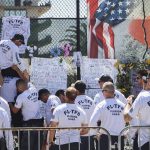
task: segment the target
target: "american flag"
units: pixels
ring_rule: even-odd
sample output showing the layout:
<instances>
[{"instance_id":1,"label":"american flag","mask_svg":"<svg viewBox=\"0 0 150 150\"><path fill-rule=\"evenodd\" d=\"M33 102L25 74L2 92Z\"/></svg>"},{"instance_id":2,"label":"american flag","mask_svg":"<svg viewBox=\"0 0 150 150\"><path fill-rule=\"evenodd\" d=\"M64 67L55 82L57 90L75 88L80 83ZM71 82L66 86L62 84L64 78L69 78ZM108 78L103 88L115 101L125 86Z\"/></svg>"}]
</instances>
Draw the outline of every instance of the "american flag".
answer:
<instances>
[{"instance_id":1,"label":"american flag","mask_svg":"<svg viewBox=\"0 0 150 150\"><path fill-rule=\"evenodd\" d=\"M103 49L104 53L104 58L109 59L114 59L115 57L115 50L114 39L115 35L113 31L113 27L119 24L125 20L126 20L133 10L138 3L138 0L92 0L87 0L88 8L88 30L89 28L88 36L88 57L93 58L97 58L98 56L98 50L99 48Z\"/></svg>"}]
</instances>

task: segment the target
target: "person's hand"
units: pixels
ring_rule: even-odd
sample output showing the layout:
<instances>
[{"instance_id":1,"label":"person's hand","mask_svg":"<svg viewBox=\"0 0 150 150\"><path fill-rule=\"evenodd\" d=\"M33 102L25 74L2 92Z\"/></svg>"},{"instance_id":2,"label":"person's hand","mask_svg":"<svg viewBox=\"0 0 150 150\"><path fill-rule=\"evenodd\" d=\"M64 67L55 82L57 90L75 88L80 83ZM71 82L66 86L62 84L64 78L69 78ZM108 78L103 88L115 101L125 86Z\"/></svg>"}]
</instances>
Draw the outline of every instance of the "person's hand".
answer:
<instances>
[{"instance_id":1,"label":"person's hand","mask_svg":"<svg viewBox=\"0 0 150 150\"><path fill-rule=\"evenodd\" d=\"M0 86L4 85L3 84L3 77L1 73L1 70L0 73Z\"/></svg>"},{"instance_id":2,"label":"person's hand","mask_svg":"<svg viewBox=\"0 0 150 150\"><path fill-rule=\"evenodd\" d=\"M26 69L25 71L24 69L23 74L24 80L25 78L28 82L29 80L29 75Z\"/></svg>"},{"instance_id":3,"label":"person's hand","mask_svg":"<svg viewBox=\"0 0 150 150\"><path fill-rule=\"evenodd\" d=\"M127 99L127 103L130 105L132 105L134 98L135 98L134 95L130 95Z\"/></svg>"},{"instance_id":4,"label":"person's hand","mask_svg":"<svg viewBox=\"0 0 150 150\"><path fill-rule=\"evenodd\" d=\"M18 69L17 65L14 64L10 67L14 70L17 71Z\"/></svg>"}]
</instances>

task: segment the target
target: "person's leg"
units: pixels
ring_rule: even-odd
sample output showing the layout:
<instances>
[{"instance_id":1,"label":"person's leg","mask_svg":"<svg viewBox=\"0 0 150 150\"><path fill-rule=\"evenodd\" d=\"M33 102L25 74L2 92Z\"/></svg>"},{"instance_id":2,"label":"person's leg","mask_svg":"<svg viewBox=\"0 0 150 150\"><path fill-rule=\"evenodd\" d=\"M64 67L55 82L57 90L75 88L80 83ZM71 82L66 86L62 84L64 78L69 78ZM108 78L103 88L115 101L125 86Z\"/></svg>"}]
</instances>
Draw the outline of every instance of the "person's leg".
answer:
<instances>
[{"instance_id":1,"label":"person's leg","mask_svg":"<svg viewBox=\"0 0 150 150\"><path fill-rule=\"evenodd\" d=\"M81 150L89 150L89 149L88 146L89 148L88 137L81 136Z\"/></svg>"},{"instance_id":2,"label":"person's leg","mask_svg":"<svg viewBox=\"0 0 150 150\"><path fill-rule=\"evenodd\" d=\"M149 144L149 142L145 143L141 148L141 150L149 150L150 149Z\"/></svg>"},{"instance_id":3,"label":"person's leg","mask_svg":"<svg viewBox=\"0 0 150 150\"><path fill-rule=\"evenodd\" d=\"M100 145L99 148L100 146L100 150L109 150L109 147L108 136L103 134L100 136L100 143L99 141Z\"/></svg>"}]
</instances>

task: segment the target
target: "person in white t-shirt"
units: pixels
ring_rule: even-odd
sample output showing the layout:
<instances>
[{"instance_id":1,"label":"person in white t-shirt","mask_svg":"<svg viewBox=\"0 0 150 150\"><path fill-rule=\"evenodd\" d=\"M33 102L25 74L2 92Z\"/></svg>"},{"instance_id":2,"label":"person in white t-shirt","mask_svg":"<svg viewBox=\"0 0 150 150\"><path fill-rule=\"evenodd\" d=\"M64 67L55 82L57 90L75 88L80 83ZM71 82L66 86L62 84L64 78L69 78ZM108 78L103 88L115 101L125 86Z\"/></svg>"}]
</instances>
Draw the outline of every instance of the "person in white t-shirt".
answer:
<instances>
[{"instance_id":1,"label":"person in white t-shirt","mask_svg":"<svg viewBox=\"0 0 150 150\"><path fill-rule=\"evenodd\" d=\"M66 96L66 103L62 104L55 108L53 114L53 119L52 117L50 126L53 127L63 128L63 127L67 128L74 127L83 127L88 125L87 122L87 118L86 114L83 109L75 104L74 102L77 95L77 92L75 88L71 87L68 87L65 94ZM75 150L79 150L80 145L80 135L85 134L89 131L85 128L81 128L80 130L78 129L68 129L56 130L56 135L54 130L50 130L50 149L54 146L56 150L59 150L59 146L61 150L70 150L68 149ZM54 134L55 136L55 145L53 145L54 141Z\"/></svg>"},{"instance_id":2,"label":"person in white t-shirt","mask_svg":"<svg viewBox=\"0 0 150 150\"><path fill-rule=\"evenodd\" d=\"M109 82L108 81L113 83L113 82L112 78L108 75L104 75L100 77L98 81L100 88L100 89L99 93L96 94L94 98L94 101L96 105L100 102L105 99L103 94L102 91L102 87L105 82ZM115 97L117 98L125 104L127 103L127 101L125 97L120 91L116 90L115 91Z\"/></svg>"},{"instance_id":3,"label":"person in white t-shirt","mask_svg":"<svg viewBox=\"0 0 150 150\"><path fill-rule=\"evenodd\" d=\"M128 122L137 117L138 117L140 127L141 126L149 126L150 124L149 114L150 112L150 76L148 73L148 77L147 75L145 82L146 83L145 90L142 90L133 103L134 104L130 103L132 101L132 97L130 97L128 98L128 102L125 108L124 113L124 117L126 122ZM139 146L141 150L149 150L149 136L150 134L149 129L140 129L138 137L139 141L138 147Z\"/></svg>"},{"instance_id":4,"label":"person in white t-shirt","mask_svg":"<svg viewBox=\"0 0 150 150\"><path fill-rule=\"evenodd\" d=\"M118 143L118 137L120 133L125 127L125 123L124 119L123 112L125 106L126 105L119 100L120 99L115 98L115 89L113 83L109 82L105 82L103 85L102 89L105 99L97 105L91 117L89 125L92 126L97 126L97 121L100 120L101 122L101 127L105 128L110 134L111 136L111 140L112 146L116 147L115 146L115 143ZM100 150L107 150L109 149L108 144L108 137L106 133L102 130L100 130ZM122 138L122 150L123 148L123 136Z\"/></svg>"},{"instance_id":5,"label":"person in white t-shirt","mask_svg":"<svg viewBox=\"0 0 150 150\"><path fill-rule=\"evenodd\" d=\"M22 86L23 92L17 97L16 102L14 106L11 103L10 106L11 110L15 113L17 113L21 108L23 119L23 127L43 127L44 121L43 123L44 119L42 118L41 109L41 101L38 100L38 94L37 89L33 86L28 87L28 82L24 81L23 79L19 79L19 83L20 81L23 85ZM42 132L38 132L40 133L40 140L37 131L33 131L31 132L30 133L30 149L35 150L37 150L39 145L39 139L40 141L40 146L41 146L43 141L42 140ZM28 134L27 132L23 132L21 142L21 150L27 150L29 145L28 140Z\"/></svg>"},{"instance_id":6,"label":"person in white t-shirt","mask_svg":"<svg viewBox=\"0 0 150 150\"><path fill-rule=\"evenodd\" d=\"M62 89L60 89L56 91L55 95L60 99L61 103L64 103L65 101L65 91Z\"/></svg>"},{"instance_id":7,"label":"person in white t-shirt","mask_svg":"<svg viewBox=\"0 0 150 150\"><path fill-rule=\"evenodd\" d=\"M86 95L85 96L86 84L82 81L79 80L75 82L74 86L77 91L77 96L75 100L75 104L76 104L82 108L85 112L87 116L88 123L95 108L95 104L93 100L93 99ZM94 150L94 141L93 136L90 136L89 132L88 134L81 136L81 150L90 149L90 150ZM90 148L89 145L89 141L90 143Z\"/></svg>"},{"instance_id":8,"label":"person in white t-shirt","mask_svg":"<svg viewBox=\"0 0 150 150\"><path fill-rule=\"evenodd\" d=\"M13 140L12 131L10 130L4 130L6 131L0 130L0 149L4 150L8 149L6 150L14 150L13 144ZM11 128L10 124L10 120L7 112L0 106L0 128ZM6 140L6 145L4 141L4 140Z\"/></svg>"},{"instance_id":9,"label":"person in white t-shirt","mask_svg":"<svg viewBox=\"0 0 150 150\"><path fill-rule=\"evenodd\" d=\"M15 34L13 38L10 40L1 40L0 43L0 66L1 74L3 78L3 84L1 85L0 94L3 98L4 98L9 102L14 102L14 98L16 95L16 88L15 84L18 79L19 78L23 78L21 79L28 80L29 78L29 76L26 69L24 64L20 58L19 55L19 45L20 47L23 43L24 45L24 39L23 35L19 34Z\"/></svg>"},{"instance_id":10,"label":"person in white t-shirt","mask_svg":"<svg viewBox=\"0 0 150 150\"><path fill-rule=\"evenodd\" d=\"M11 123L11 116L10 109L8 103L5 99L0 96L0 107L2 107L7 113L9 117Z\"/></svg>"}]
</instances>

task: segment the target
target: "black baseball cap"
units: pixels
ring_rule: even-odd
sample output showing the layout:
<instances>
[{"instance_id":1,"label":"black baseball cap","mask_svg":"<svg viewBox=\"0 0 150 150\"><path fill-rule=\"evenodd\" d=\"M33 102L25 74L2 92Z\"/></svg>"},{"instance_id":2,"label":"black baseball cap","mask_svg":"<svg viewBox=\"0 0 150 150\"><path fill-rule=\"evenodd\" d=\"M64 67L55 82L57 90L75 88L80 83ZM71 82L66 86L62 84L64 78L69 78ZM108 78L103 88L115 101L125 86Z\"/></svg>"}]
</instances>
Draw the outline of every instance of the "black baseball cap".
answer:
<instances>
[{"instance_id":1,"label":"black baseball cap","mask_svg":"<svg viewBox=\"0 0 150 150\"><path fill-rule=\"evenodd\" d=\"M20 40L22 44L25 44L24 40L24 36L21 34L15 34L13 38L11 39L14 40Z\"/></svg>"},{"instance_id":2,"label":"black baseball cap","mask_svg":"<svg viewBox=\"0 0 150 150\"><path fill-rule=\"evenodd\" d=\"M98 81L101 82L109 82L109 81L113 83L113 79L108 75L102 75L99 79Z\"/></svg>"}]
</instances>

